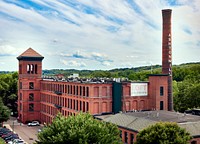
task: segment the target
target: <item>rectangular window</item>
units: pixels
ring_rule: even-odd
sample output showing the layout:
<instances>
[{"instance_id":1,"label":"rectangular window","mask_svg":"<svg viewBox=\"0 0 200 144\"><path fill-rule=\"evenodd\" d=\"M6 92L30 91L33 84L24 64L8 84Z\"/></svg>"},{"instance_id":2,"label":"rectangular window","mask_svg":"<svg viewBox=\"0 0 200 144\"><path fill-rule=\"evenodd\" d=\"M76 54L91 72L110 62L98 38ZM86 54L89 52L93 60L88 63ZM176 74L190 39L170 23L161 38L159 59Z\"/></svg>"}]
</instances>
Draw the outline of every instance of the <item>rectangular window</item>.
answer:
<instances>
[{"instance_id":1,"label":"rectangular window","mask_svg":"<svg viewBox=\"0 0 200 144\"><path fill-rule=\"evenodd\" d=\"M86 87L86 95L88 98L89 94L89 87Z\"/></svg>"},{"instance_id":2,"label":"rectangular window","mask_svg":"<svg viewBox=\"0 0 200 144\"><path fill-rule=\"evenodd\" d=\"M22 109L22 104L20 102L20 112Z\"/></svg>"},{"instance_id":3,"label":"rectangular window","mask_svg":"<svg viewBox=\"0 0 200 144\"><path fill-rule=\"evenodd\" d=\"M34 95L35 94L31 93L29 95L29 101L34 101Z\"/></svg>"},{"instance_id":4,"label":"rectangular window","mask_svg":"<svg viewBox=\"0 0 200 144\"><path fill-rule=\"evenodd\" d=\"M22 93L20 93L20 100L22 100Z\"/></svg>"},{"instance_id":5,"label":"rectangular window","mask_svg":"<svg viewBox=\"0 0 200 144\"><path fill-rule=\"evenodd\" d=\"M20 64L19 67L19 74L22 74L22 64Z\"/></svg>"},{"instance_id":6,"label":"rectangular window","mask_svg":"<svg viewBox=\"0 0 200 144\"><path fill-rule=\"evenodd\" d=\"M130 141L131 139L131 144L135 143L134 142L134 134L131 134L131 138Z\"/></svg>"},{"instance_id":7,"label":"rectangular window","mask_svg":"<svg viewBox=\"0 0 200 144\"><path fill-rule=\"evenodd\" d=\"M162 85L160 88L160 96L163 96L164 92L164 89Z\"/></svg>"},{"instance_id":8,"label":"rectangular window","mask_svg":"<svg viewBox=\"0 0 200 144\"><path fill-rule=\"evenodd\" d=\"M125 138L123 139L125 139L125 143L128 143L128 133L126 131L124 134Z\"/></svg>"},{"instance_id":9,"label":"rectangular window","mask_svg":"<svg viewBox=\"0 0 200 144\"><path fill-rule=\"evenodd\" d=\"M34 111L34 104L29 104L29 111Z\"/></svg>"},{"instance_id":10,"label":"rectangular window","mask_svg":"<svg viewBox=\"0 0 200 144\"><path fill-rule=\"evenodd\" d=\"M160 101L160 110L163 110L164 108L164 106L163 101Z\"/></svg>"},{"instance_id":11,"label":"rectangular window","mask_svg":"<svg viewBox=\"0 0 200 144\"><path fill-rule=\"evenodd\" d=\"M29 89L34 89L34 83L33 82L29 82Z\"/></svg>"},{"instance_id":12,"label":"rectangular window","mask_svg":"<svg viewBox=\"0 0 200 144\"><path fill-rule=\"evenodd\" d=\"M20 89L22 89L22 82L20 82Z\"/></svg>"}]
</instances>

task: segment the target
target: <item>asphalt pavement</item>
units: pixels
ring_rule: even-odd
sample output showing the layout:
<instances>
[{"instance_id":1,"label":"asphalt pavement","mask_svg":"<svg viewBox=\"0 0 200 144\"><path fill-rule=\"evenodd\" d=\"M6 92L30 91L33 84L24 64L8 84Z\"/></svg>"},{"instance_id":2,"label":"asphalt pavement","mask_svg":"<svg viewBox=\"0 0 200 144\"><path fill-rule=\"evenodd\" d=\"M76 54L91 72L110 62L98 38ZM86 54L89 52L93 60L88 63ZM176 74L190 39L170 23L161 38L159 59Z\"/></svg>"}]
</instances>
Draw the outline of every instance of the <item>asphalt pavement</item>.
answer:
<instances>
[{"instance_id":1,"label":"asphalt pavement","mask_svg":"<svg viewBox=\"0 0 200 144\"><path fill-rule=\"evenodd\" d=\"M18 134L20 138L24 140L27 144L32 144L37 140L38 129L40 129L43 127L41 126L34 126L30 127L24 124L17 122L17 119L13 117L12 117L6 122L4 122L4 125L8 128L9 128L13 131Z\"/></svg>"}]
</instances>

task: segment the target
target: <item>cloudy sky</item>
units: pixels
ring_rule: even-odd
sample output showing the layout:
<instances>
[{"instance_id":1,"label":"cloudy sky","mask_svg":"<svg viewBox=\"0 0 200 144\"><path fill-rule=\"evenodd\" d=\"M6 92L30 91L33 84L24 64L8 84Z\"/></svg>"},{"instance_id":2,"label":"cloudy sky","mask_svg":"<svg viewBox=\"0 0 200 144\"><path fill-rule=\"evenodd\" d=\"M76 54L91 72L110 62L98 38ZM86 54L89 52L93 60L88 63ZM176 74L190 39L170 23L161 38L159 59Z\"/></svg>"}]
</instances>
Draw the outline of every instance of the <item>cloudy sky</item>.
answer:
<instances>
[{"instance_id":1,"label":"cloudy sky","mask_svg":"<svg viewBox=\"0 0 200 144\"><path fill-rule=\"evenodd\" d=\"M0 0L0 71L14 71L18 70L18 62L16 57L30 47L38 52L46 58L43 61L43 69L69 69L73 68L78 69L108 69L130 67L135 67L154 64L161 64L162 30L162 20L161 9L172 9L172 34L173 64L178 64L190 62L200 62L200 0Z\"/></svg>"}]
</instances>

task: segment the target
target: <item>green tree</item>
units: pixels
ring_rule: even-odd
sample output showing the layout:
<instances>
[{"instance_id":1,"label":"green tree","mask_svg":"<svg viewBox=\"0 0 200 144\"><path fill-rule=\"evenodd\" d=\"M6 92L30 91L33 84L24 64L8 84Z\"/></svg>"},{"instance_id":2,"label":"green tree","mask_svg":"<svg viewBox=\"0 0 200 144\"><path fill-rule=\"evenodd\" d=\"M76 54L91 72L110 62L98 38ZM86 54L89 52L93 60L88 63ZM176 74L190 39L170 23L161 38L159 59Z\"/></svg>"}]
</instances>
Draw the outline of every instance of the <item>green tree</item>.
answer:
<instances>
[{"instance_id":1,"label":"green tree","mask_svg":"<svg viewBox=\"0 0 200 144\"><path fill-rule=\"evenodd\" d=\"M0 97L1 97L4 104L5 105L9 107L12 111L12 112L16 112L17 110L17 103L16 105L17 97L17 89L18 73L16 72L14 73L4 74L0 74Z\"/></svg>"},{"instance_id":2,"label":"green tree","mask_svg":"<svg viewBox=\"0 0 200 144\"><path fill-rule=\"evenodd\" d=\"M54 119L52 123L43 128L43 129L38 135L38 140L40 140L36 143L41 143L46 144L50 142L62 144L70 143L77 144L85 144L89 143L90 144L95 143L110 144L117 143L121 143L121 140L119 131L116 125L109 123L108 123L94 119L90 114L86 113L80 113L75 116L71 116L65 117L63 116L59 113Z\"/></svg>"},{"instance_id":3,"label":"green tree","mask_svg":"<svg viewBox=\"0 0 200 144\"><path fill-rule=\"evenodd\" d=\"M138 133L137 138L137 144L185 144L189 143L189 139L190 141L192 137L190 135L186 130L180 127L179 127L177 123L167 122L160 122L153 125L152 125L143 130Z\"/></svg>"},{"instance_id":4,"label":"green tree","mask_svg":"<svg viewBox=\"0 0 200 144\"><path fill-rule=\"evenodd\" d=\"M9 108L4 105L1 98L0 99L0 124L4 123L3 122L8 120L10 116L10 112Z\"/></svg>"}]
</instances>

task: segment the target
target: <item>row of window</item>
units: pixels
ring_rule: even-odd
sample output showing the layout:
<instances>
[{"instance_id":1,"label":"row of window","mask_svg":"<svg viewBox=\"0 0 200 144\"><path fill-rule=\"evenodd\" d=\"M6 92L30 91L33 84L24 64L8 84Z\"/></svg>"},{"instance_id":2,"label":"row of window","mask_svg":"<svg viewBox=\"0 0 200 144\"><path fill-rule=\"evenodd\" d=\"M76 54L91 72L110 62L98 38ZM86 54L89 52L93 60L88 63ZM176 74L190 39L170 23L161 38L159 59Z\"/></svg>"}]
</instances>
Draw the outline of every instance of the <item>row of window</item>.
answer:
<instances>
[{"instance_id":1,"label":"row of window","mask_svg":"<svg viewBox=\"0 0 200 144\"><path fill-rule=\"evenodd\" d=\"M131 143L132 144L134 143L134 134L130 133L130 134L126 131L122 132L120 129L120 136L124 141L125 144Z\"/></svg>"},{"instance_id":2,"label":"row of window","mask_svg":"<svg viewBox=\"0 0 200 144\"><path fill-rule=\"evenodd\" d=\"M31 93L29 95L28 101L34 101L34 95L35 94ZM22 93L20 93L20 100L22 100Z\"/></svg>"},{"instance_id":3,"label":"row of window","mask_svg":"<svg viewBox=\"0 0 200 144\"><path fill-rule=\"evenodd\" d=\"M34 82L29 82L29 89L34 89ZM19 88L22 89L22 85L23 85L21 81L20 84Z\"/></svg>"},{"instance_id":4,"label":"row of window","mask_svg":"<svg viewBox=\"0 0 200 144\"><path fill-rule=\"evenodd\" d=\"M34 104L32 103L30 103L28 109L29 112L33 112L34 110ZM20 112L22 109L22 103L20 103Z\"/></svg>"},{"instance_id":5,"label":"row of window","mask_svg":"<svg viewBox=\"0 0 200 144\"><path fill-rule=\"evenodd\" d=\"M38 72L38 68L37 64L27 64L26 67L26 73L29 74L37 74ZM20 64L19 67L19 74L22 74L22 64Z\"/></svg>"},{"instance_id":6,"label":"row of window","mask_svg":"<svg viewBox=\"0 0 200 144\"><path fill-rule=\"evenodd\" d=\"M55 92L63 93L68 94L80 96L84 96L88 97L89 95L89 87L83 86L68 85L62 84L57 84L47 83L43 83L42 86L42 90L50 91Z\"/></svg>"},{"instance_id":7,"label":"row of window","mask_svg":"<svg viewBox=\"0 0 200 144\"><path fill-rule=\"evenodd\" d=\"M84 112L89 110L89 103L84 101L73 99L68 98L64 97L55 96L43 94L41 94L41 101L46 103L55 104L62 107L78 111L82 111Z\"/></svg>"},{"instance_id":8,"label":"row of window","mask_svg":"<svg viewBox=\"0 0 200 144\"><path fill-rule=\"evenodd\" d=\"M57 113L55 115L51 116L48 115L43 112L42 114L41 112L41 121L44 122L48 124L48 123L52 123L53 118L54 118ZM63 114L61 115L67 116L76 115L76 113L71 112L64 110L63 109L61 113Z\"/></svg>"}]
</instances>

